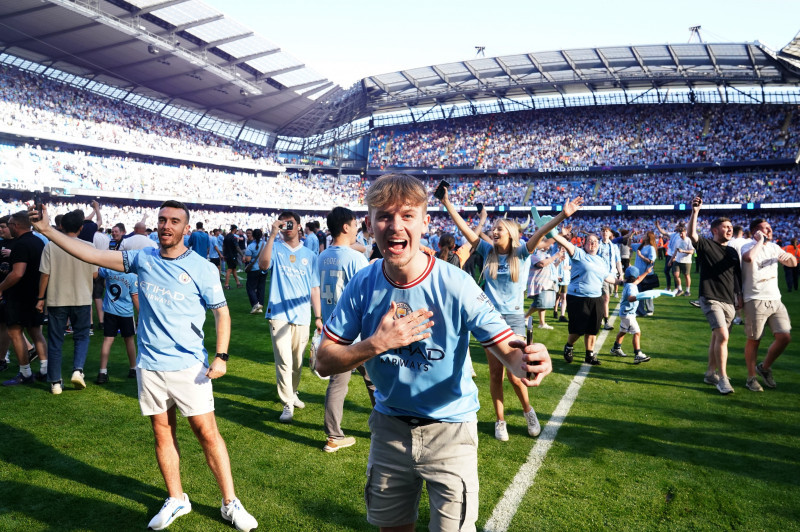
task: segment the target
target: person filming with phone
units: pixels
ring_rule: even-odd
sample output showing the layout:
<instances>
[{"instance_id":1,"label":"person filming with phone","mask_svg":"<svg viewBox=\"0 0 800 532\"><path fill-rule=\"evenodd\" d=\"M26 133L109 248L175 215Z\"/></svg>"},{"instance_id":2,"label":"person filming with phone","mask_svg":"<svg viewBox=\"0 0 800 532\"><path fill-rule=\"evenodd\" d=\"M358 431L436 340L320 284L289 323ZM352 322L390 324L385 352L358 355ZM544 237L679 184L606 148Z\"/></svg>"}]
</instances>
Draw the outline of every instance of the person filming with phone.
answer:
<instances>
[{"instance_id":1,"label":"person filming with phone","mask_svg":"<svg viewBox=\"0 0 800 532\"><path fill-rule=\"evenodd\" d=\"M320 279L316 254L300 241L301 221L299 215L289 210L281 213L272 226L268 240L258 258L258 266L261 270L270 272L270 289L265 316L269 323L275 362L278 395L283 405L280 421L286 423L292 422L295 408L302 409L306 405L297 397L304 351L308 342L311 317L309 303L313 306L317 332L322 330L320 291ZM279 232L283 241L276 243L276 238Z\"/></svg>"}]
</instances>

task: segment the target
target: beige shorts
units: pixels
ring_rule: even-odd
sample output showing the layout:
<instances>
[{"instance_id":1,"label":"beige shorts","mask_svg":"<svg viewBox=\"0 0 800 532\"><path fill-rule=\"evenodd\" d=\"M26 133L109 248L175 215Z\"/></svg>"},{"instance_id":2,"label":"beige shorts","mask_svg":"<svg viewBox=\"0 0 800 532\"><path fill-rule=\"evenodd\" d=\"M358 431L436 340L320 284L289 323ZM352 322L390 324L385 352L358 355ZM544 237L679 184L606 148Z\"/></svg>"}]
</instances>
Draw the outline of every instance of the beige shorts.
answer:
<instances>
[{"instance_id":1,"label":"beige shorts","mask_svg":"<svg viewBox=\"0 0 800 532\"><path fill-rule=\"evenodd\" d=\"M365 491L368 523L384 527L399 526L417 521L419 504L423 480L426 484L430 503L430 530L471 532L476 530L475 526L478 516L477 422L449 423L434 423L423 426L414 426L398 418L373 411L368 422L372 433Z\"/></svg>"},{"instance_id":2,"label":"beige shorts","mask_svg":"<svg viewBox=\"0 0 800 532\"><path fill-rule=\"evenodd\" d=\"M635 314L630 316L624 316L620 317L619 328L619 333L634 334L640 333L640 329Z\"/></svg>"},{"instance_id":3,"label":"beige shorts","mask_svg":"<svg viewBox=\"0 0 800 532\"><path fill-rule=\"evenodd\" d=\"M735 315L735 309L733 304L723 302L715 300L711 300L701 296L699 299L700 303L700 307L706 316L712 330L719 328L723 328L730 329L733 320Z\"/></svg>"},{"instance_id":4,"label":"beige shorts","mask_svg":"<svg viewBox=\"0 0 800 532\"><path fill-rule=\"evenodd\" d=\"M786 308L780 300L751 300L744 303L745 323L745 333L747 338L753 340L760 340L764 331L765 325L769 325L773 334L782 333L789 333L791 330L791 322Z\"/></svg>"},{"instance_id":5,"label":"beige shorts","mask_svg":"<svg viewBox=\"0 0 800 532\"><path fill-rule=\"evenodd\" d=\"M609 296L615 292L615 284L613 283L603 282L602 289L602 295L607 295Z\"/></svg>"},{"instance_id":6,"label":"beige shorts","mask_svg":"<svg viewBox=\"0 0 800 532\"><path fill-rule=\"evenodd\" d=\"M137 376L139 403L142 415L150 416L162 413L177 405L178 410L185 418L214 411L214 400L211 380L206 376L207 369L201 361L187 369L176 371L154 371L137 368Z\"/></svg>"}]
</instances>

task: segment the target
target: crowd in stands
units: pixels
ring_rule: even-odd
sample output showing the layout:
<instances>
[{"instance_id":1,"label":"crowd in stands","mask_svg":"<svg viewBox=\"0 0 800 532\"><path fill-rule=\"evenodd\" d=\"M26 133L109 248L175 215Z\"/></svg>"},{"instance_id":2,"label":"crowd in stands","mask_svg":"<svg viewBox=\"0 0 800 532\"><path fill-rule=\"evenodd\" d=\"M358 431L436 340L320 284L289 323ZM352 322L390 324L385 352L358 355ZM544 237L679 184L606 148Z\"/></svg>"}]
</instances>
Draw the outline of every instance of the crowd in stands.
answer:
<instances>
[{"instance_id":1,"label":"crowd in stands","mask_svg":"<svg viewBox=\"0 0 800 532\"><path fill-rule=\"evenodd\" d=\"M116 144L122 147L139 148L225 161L257 162L269 165L275 164L275 153L263 146L227 139L214 133L160 116L155 113L47 78L19 70L13 67L0 65L0 125Z\"/></svg>"},{"instance_id":2,"label":"crowd in stands","mask_svg":"<svg viewBox=\"0 0 800 532\"><path fill-rule=\"evenodd\" d=\"M451 186L448 193L453 203L457 205L472 205L479 202L485 205L547 205L560 204L565 195L585 197L585 205L669 205L677 203L688 203L700 190L704 195L704 201L709 204L758 202L763 203L800 202L800 172L796 170L745 173L741 172L713 175L652 174L629 176L534 178L504 178L488 179L480 177L446 177ZM437 202L432 195L439 182L439 178L428 178L425 183L431 195L429 206L436 206Z\"/></svg>"},{"instance_id":3,"label":"crowd in stands","mask_svg":"<svg viewBox=\"0 0 800 532\"><path fill-rule=\"evenodd\" d=\"M185 201L222 205L261 204L279 206L301 206L308 208L326 209L332 205L359 203L362 193L361 179L357 177L315 174L311 177L299 173L283 174L276 177L258 176L253 173L224 170L196 165L173 165L131 158L100 156L85 152L44 149L30 146L0 146L0 182L32 190L54 187L72 190L125 193L135 198L143 196L172 197L176 195Z\"/></svg>"},{"instance_id":4,"label":"crowd in stands","mask_svg":"<svg viewBox=\"0 0 800 532\"><path fill-rule=\"evenodd\" d=\"M457 167L515 169L522 168L555 169L566 166L648 165L794 158L800 146L800 121L792 107L780 105L642 105L552 109L485 115L384 128L374 131L370 141L370 167L407 167L440 168Z\"/></svg>"}]
</instances>

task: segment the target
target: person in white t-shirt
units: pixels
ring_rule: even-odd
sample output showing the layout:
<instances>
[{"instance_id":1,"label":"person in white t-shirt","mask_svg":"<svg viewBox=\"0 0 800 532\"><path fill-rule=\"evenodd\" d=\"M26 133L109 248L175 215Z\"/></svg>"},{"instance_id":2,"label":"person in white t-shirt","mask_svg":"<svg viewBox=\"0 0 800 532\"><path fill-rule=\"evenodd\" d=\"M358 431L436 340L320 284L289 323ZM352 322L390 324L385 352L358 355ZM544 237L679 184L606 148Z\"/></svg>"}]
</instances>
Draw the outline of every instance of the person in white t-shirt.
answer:
<instances>
[{"instance_id":1,"label":"person in white t-shirt","mask_svg":"<svg viewBox=\"0 0 800 532\"><path fill-rule=\"evenodd\" d=\"M760 375L768 387L775 389L776 385L772 375L771 366L784 351L790 342L791 321L786 308L782 303L778 283L778 264L795 268L797 259L772 242L773 233L770 224L762 219L756 219L749 225L753 239L741 247L742 271L742 284L744 300L745 330L747 338L745 346L745 357L748 373L746 387L752 391L764 391L755 374ZM763 362L757 364L758 349L765 325L769 325L774 337Z\"/></svg>"}]
</instances>

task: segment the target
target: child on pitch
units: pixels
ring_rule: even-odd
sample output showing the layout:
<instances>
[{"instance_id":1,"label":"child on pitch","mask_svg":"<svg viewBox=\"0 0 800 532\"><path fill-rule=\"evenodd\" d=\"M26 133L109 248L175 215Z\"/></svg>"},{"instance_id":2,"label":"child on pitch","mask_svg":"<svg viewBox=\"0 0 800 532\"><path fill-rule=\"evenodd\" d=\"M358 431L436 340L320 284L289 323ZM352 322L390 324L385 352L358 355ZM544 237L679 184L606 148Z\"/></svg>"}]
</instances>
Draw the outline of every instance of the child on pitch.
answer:
<instances>
[{"instance_id":1,"label":"child on pitch","mask_svg":"<svg viewBox=\"0 0 800 532\"><path fill-rule=\"evenodd\" d=\"M636 317L636 313L639 303L638 295L640 295L637 285L652 271L652 266L640 274L639 269L634 266L629 266L625 271L625 282L619 306L620 326L614 345L610 351L612 355L623 357L628 356L623 351L621 345L625 335L629 333L633 335L632 340L634 351L634 364L650 361L650 357L644 354L641 349L641 332Z\"/></svg>"},{"instance_id":2,"label":"child on pitch","mask_svg":"<svg viewBox=\"0 0 800 532\"><path fill-rule=\"evenodd\" d=\"M136 352L134 310L139 311L137 274L120 272L100 267L97 274L105 280L105 292L102 307L105 315L103 323L104 335L100 356L100 368L96 383L103 384L108 383L108 373L107 368L111 347L118 331L125 343L129 363L128 378L136 378Z\"/></svg>"}]
</instances>

